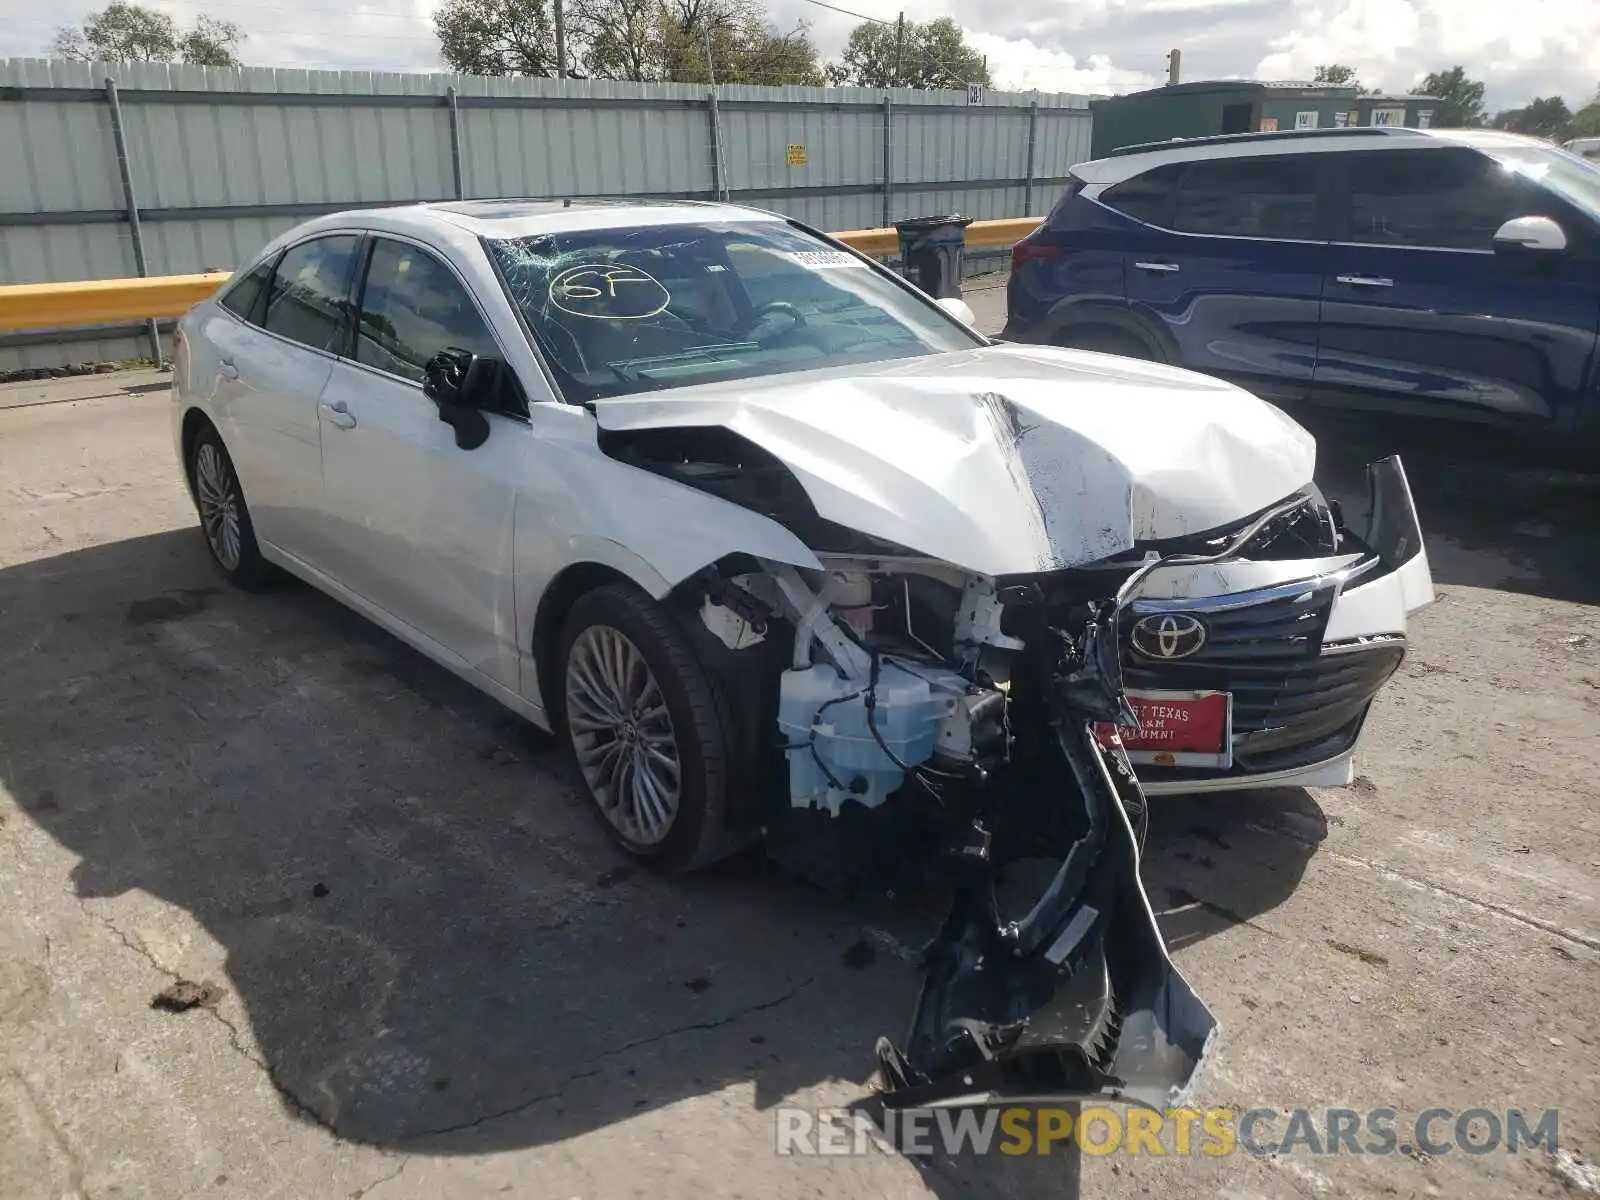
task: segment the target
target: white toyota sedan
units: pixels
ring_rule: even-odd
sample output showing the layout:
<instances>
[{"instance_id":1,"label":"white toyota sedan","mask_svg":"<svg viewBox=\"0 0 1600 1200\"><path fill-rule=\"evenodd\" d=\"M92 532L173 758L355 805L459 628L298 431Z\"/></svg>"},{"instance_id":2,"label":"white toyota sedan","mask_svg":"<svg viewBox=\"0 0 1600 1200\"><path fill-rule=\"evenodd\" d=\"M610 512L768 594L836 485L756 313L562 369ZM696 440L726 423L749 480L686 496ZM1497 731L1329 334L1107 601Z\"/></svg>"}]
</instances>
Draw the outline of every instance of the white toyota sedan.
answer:
<instances>
[{"instance_id":1,"label":"white toyota sedan","mask_svg":"<svg viewBox=\"0 0 1600 1200\"><path fill-rule=\"evenodd\" d=\"M1162 952L1136 877L1144 792L1345 782L1369 703L1403 656L1407 616L1433 598L1414 508L1398 461L1373 464L1371 518L1352 530L1313 485L1314 441L1280 411L1232 385L1172 368L1078 351L997 343L977 333L961 300L933 301L872 260L785 217L723 204L498 200L423 205L327 215L287 232L180 323L175 361L173 433L211 555L235 583L255 587L283 569L323 589L570 745L600 818L625 850L674 871L705 864L764 835L774 852L868 875L912 845L959 846L961 861L991 865L1054 838L1063 873L1030 913L1007 925L975 908L952 923L977 929L932 977L908 1049L879 1048L890 1086L919 1100L1018 1093L1020 1075L971 1080L973 1062L1009 1064L1039 1088L1039 1062L995 1044L972 1048L974 1023L1012 1028L959 987L969 947L998 937L1017 961L1069 974L1094 960L1121 1029L1156 1011L1166 1052L1086 1026L1076 1043L1104 1074L1053 1091L1165 1098L1190 1080L1212 1026ZM1136 934L1105 935L1107 905L1088 902L1096 870L1133 894Z\"/></svg>"}]
</instances>

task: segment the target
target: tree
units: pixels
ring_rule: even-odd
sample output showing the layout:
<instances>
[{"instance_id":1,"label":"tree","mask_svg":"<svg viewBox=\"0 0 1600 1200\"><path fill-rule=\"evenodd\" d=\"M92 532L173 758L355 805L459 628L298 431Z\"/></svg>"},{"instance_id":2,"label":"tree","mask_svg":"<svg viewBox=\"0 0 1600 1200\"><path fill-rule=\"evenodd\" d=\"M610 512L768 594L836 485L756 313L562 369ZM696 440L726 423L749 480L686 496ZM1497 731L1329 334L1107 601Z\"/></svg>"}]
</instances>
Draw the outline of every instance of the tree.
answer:
<instances>
[{"instance_id":1,"label":"tree","mask_svg":"<svg viewBox=\"0 0 1600 1200\"><path fill-rule=\"evenodd\" d=\"M1562 135L1562 140L1568 140L1572 138L1600 136L1600 87L1586 105L1574 113Z\"/></svg>"},{"instance_id":2,"label":"tree","mask_svg":"<svg viewBox=\"0 0 1600 1200\"><path fill-rule=\"evenodd\" d=\"M948 16L923 24L906 21L902 29L898 23L864 22L853 29L841 60L827 66L827 77L832 84L874 88L903 87L930 89L961 89L971 82L991 83L991 79L984 57L966 45L960 27Z\"/></svg>"},{"instance_id":3,"label":"tree","mask_svg":"<svg viewBox=\"0 0 1600 1200\"><path fill-rule=\"evenodd\" d=\"M823 81L815 49L804 21L785 34L770 23L760 0L658 0L662 13L662 45L665 57L665 79L675 82L820 85ZM586 0L592 4L609 5L618 0Z\"/></svg>"},{"instance_id":4,"label":"tree","mask_svg":"<svg viewBox=\"0 0 1600 1200\"><path fill-rule=\"evenodd\" d=\"M1456 65L1445 71L1430 73L1417 85L1417 93L1440 99L1442 106L1434 122L1437 127L1460 128L1480 127L1485 123L1486 116L1483 105L1485 84L1467 77L1462 66Z\"/></svg>"},{"instance_id":5,"label":"tree","mask_svg":"<svg viewBox=\"0 0 1600 1200\"><path fill-rule=\"evenodd\" d=\"M1600 137L1600 99L1597 99L1574 114L1562 136L1562 140L1580 137Z\"/></svg>"},{"instance_id":6,"label":"tree","mask_svg":"<svg viewBox=\"0 0 1600 1200\"><path fill-rule=\"evenodd\" d=\"M237 24L202 16L191 29L183 33L169 15L122 0L114 0L102 11L90 14L79 28L59 28L51 48L60 57L80 61L131 62L183 62L196 65L240 67L236 49L246 36Z\"/></svg>"},{"instance_id":7,"label":"tree","mask_svg":"<svg viewBox=\"0 0 1600 1200\"><path fill-rule=\"evenodd\" d=\"M815 84L823 82L815 51L803 22L784 34L769 24L759 0L566 0L568 75L611 79L711 83ZM453 69L472 74L556 76L553 21L548 0L448 0L434 15L443 60Z\"/></svg>"},{"instance_id":8,"label":"tree","mask_svg":"<svg viewBox=\"0 0 1600 1200\"><path fill-rule=\"evenodd\" d=\"M191 65L225 67L238 67L242 65L234 50L244 35L237 24L204 16L197 18L196 25L179 39L179 52L183 62Z\"/></svg>"},{"instance_id":9,"label":"tree","mask_svg":"<svg viewBox=\"0 0 1600 1200\"><path fill-rule=\"evenodd\" d=\"M574 12L575 23L583 28L585 73L604 78L638 81L652 81L666 79L665 29L664 10L658 0L609 0L602 3L586 3ZM568 30L568 43L573 44L573 30Z\"/></svg>"},{"instance_id":10,"label":"tree","mask_svg":"<svg viewBox=\"0 0 1600 1200\"><path fill-rule=\"evenodd\" d=\"M1495 116L1493 123L1495 128L1552 140L1563 137L1573 118L1573 114L1561 96L1537 97L1521 108L1502 111Z\"/></svg>"},{"instance_id":11,"label":"tree","mask_svg":"<svg viewBox=\"0 0 1600 1200\"><path fill-rule=\"evenodd\" d=\"M1355 69L1345 64L1333 63L1316 67L1313 78L1314 84L1330 86L1344 86L1360 88L1360 83Z\"/></svg>"},{"instance_id":12,"label":"tree","mask_svg":"<svg viewBox=\"0 0 1600 1200\"><path fill-rule=\"evenodd\" d=\"M557 75L554 47L554 27L546 0L449 0L433 14L442 59L450 68L461 73L492 76L517 75Z\"/></svg>"}]
</instances>

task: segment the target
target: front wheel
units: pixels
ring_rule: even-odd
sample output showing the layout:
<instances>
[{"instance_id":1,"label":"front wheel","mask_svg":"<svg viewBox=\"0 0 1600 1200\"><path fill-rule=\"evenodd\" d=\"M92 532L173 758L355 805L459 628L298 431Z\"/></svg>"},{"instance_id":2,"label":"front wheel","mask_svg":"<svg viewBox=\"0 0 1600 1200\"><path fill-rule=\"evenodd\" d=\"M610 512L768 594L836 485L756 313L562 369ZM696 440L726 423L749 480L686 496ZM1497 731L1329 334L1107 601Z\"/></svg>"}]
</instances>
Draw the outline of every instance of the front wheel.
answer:
<instances>
[{"instance_id":1,"label":"front wheel","mask_svg":"<svg viewBox=\"0 0 1600 1200\"><path fill-rule=\"evenodd\" d=\"M613 839L629 853L673 874L707 865L739 847L726 828L731 715L717 685L698 662L672 617L649 597L631 586L618 584L592 591L575 602L560 639L556 662L565 732L589 797Z\"/></svg>"}]
</instances>

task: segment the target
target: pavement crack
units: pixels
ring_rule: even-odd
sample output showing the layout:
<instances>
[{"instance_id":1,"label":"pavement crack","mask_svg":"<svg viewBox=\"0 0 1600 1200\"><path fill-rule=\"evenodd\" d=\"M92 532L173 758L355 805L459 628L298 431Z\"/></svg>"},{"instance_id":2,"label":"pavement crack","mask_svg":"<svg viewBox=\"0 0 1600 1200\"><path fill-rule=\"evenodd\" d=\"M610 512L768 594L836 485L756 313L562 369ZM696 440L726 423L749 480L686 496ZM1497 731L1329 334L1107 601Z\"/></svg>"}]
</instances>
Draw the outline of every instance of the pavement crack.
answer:
<instances>
[{"instance_id":1,"label":"pavement crack","mask_svg":"<svg viewBox=\"0 0 1600 1200\"><path fill-rule=\"evenodd\" d=\"M126 948L140 957L155 971L175 983L181 979L180 974L162 964L142 941L135 941L110 918L90 908L84 898L75 896L81 909L92 919L101 925L109 932Z\"/></svg>"},{"instance_id":2,"label":"pavement crack","mask_svg":"<svg viewBox=\"0 0 1600 1200\"><path fill-rule=\"evenodd\" d=\"M227 1031L230 1046L235 1052L258 1069L284 1102L300 1117L322 1129L336 1140L340 1140L339 1132L332 1123L280 1079L272 1066L248 1048L239 1029L231 1019L217 1009L213 1008L205 1010Z\"/></svg>"},{"instance_id":3,"label":"pavement crack","mask_svg":"<svg viewBox=\"0 0 1600 1200\"><path fill-rule=\"evenodd\" d=\"M339 1135L334 1125L281 1080L271 1065L248 1047L239 1028L218 1006L201 1006L199 1010L206 1013L226 1030L229 1044L233 1051L260 1071L280 1097L297 1115L326 1131L338 1141ZM84 897L71 893L85 914L102 926L126 948L144 960L151 969L173 982L181 981L183 975L161 963L143 942L130 937L115 921L91 908Z\"/></svg>"},{"instance_id":4,"label":"pavement crack","mask_svg":"<svg viewBox=\"0 0 1600 1200\"><path fill-rule=\"evenodd\" d=\"M603 1051L595 1056L595 1060L609 1060L643 1047L692 1032L712 1030L732 1024L752 1014L773 1009L791 1001L816 980L812 975L776 997L744 1006L716 1019L685 1024L658 1033L635 1039ZM513 1105L463 1122L414 1132L406 1135L407 1140L440 1137L475 1129L531 1109L541 1104L560 1098L571 1084L601 1074L602 1067L596 1066L566 1076L553 1089L522 1100Z\"/></svg>"},{"instance_id":5,"label":"pavement crack","mask_svg":"<svg viewBox=\"0 0 1600 1200\"><path fill-rule=\"evenodd\" d=\"M1398 883L1467 905L1523 926L1595 951L1600 951L1600 938L1569 928L1506 904L1481 898L1464 891L1361 857L1330 849L1326 845L1282 828L1247 821L1246 827L1256 832L1286 838L1300 843L1335 861L1374 872L1387 881Z\"/></svg>"},{"instance_id":6,"label":"pavement crack","mask_svg":"<svg viewBox=\"0 0 1600 1200\"><path fill-rule=\"evenodd\" d=\"M775 998L746 1006L714 1020L691 1023L631 1041L617 1047L601 1052L597 1057L601 1059L616 1057L638 1048L690 1032L716 1029L733 1023L749 1015L778 1007L794 999L816 980L813 976L806 979Z\"/></svg>"},{"instance_id":7,"label":"pavement crack","mask_svg":"<svg viewBox=\"0 0 1600 1200\"><path fill-rule=\"evenodd\" d=\"M439 1137L475 1129L531 1109L541 1104L561 1097L567 1087L573 1083L600 1074L600 1068L592 1068L566 1076L554 1090L535 1095L505 1108L459 1123L417 1131L405 1135L408 1140Z\"/></svg>"},{"instance_id":8,"label":"pavement crack","mask_svg":"<svg viewBox=\"0 0 1600 1200\"><path fill-rule=\"evenodd\" d=\"M378 1178L371 1183L354 1191L350 1195L349 1200L363 1200L378 1189L398 1178L406 1169L411 1159L411 1155L401 1156L397 1166L390 1172Z\"/></svg>"}]
</instances>

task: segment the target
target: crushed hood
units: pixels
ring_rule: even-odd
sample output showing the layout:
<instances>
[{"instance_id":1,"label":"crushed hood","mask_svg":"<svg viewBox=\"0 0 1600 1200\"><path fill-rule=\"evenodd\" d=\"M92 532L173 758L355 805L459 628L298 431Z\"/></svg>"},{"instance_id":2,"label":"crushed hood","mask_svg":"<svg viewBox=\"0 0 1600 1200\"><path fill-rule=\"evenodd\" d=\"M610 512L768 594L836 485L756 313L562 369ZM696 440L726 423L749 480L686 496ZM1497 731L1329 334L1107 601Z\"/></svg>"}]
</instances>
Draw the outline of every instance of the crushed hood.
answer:
<instances>
[{"instance_id":1,"label":"crushed hood","mask_svg":"<svg viewBox=\"0 0 1600 1200\"><path fill-rule=\"evenodd\" d=\"M1185 371L1106 355L1041 347L1000 345L953 353L605 399L594 405L599 426L614 432L721 426L775 455L794 474L822 518L975 572L992 575L1045 571L1094 562L1144 542L1206 531L1246 518L1311 481L1314 463L1314 439L1280 411L1235 386Z\"/></svg>"}]
</instances>

